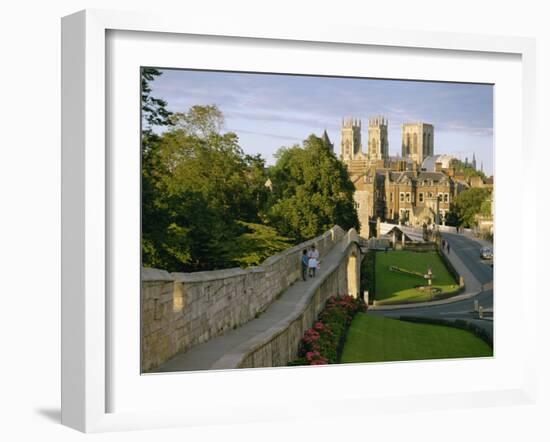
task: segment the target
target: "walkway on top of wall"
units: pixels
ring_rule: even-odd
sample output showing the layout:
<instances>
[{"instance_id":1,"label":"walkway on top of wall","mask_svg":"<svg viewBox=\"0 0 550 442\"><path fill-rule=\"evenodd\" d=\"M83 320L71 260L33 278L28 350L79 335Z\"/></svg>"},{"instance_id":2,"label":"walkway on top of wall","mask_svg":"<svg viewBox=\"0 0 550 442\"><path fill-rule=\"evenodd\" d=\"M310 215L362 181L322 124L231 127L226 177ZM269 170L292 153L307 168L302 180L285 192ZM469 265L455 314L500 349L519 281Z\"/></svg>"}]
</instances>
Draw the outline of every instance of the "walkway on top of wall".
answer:
<instances>
[{"instance_id":1,"label":"walkway on top of wall","mask_svg":"<svg viewBox=\"0 0 550 442\"><path fill-rule=\"evenodd\" d=\"M230 368L219 360L234 353L236 348L240 350L245 347L256 345L256 337L272 328L276 329L282 324L288 323L289 317L293 316L300 307L304 305L323 280L337 268L342 259L346 256L350 240L347 233L344 238L332 248L323 259L315 277L296 281L257 318L250 321L238 328L196 346L187 351L176 355L157 368L152 372L172 372Z\"/></svg>"}]
</instances>

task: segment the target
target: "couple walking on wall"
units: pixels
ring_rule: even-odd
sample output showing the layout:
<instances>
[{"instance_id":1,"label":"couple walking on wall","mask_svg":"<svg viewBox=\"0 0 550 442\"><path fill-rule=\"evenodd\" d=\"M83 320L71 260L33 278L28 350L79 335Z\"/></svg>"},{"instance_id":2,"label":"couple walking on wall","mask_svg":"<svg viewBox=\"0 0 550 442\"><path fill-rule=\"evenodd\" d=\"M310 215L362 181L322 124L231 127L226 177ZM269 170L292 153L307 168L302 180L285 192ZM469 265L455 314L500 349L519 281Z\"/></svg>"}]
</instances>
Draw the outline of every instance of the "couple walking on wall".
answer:
<instances>
[{"instance_id":1,"label":"couple walking on wall","mask_svg":"<svg viewBox=\"0 0 550 442\"><path fill-rule=\"evenodd\" d=\"M301 261L302 278L305 282L308 272L310 277L314 277L317 269L320 267L319 252L313 244L308 252L307 248L303 250Z\"/></svg>"}]
</instances>

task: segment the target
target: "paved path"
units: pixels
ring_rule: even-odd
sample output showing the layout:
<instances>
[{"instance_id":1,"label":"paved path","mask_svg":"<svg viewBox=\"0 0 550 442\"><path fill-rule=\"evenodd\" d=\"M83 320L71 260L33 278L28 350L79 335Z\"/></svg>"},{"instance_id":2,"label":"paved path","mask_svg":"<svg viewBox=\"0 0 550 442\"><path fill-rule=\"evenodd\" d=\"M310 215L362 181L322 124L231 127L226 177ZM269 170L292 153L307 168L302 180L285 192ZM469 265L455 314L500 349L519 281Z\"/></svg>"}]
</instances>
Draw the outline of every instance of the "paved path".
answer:
<instances>
[{"instance_id":1,"label":"paved path","mask_svg":"<svg viewBox=\"0 0 550 442\"><path fill-rule=\"evenodd\" d=\"M154 372L170 372L203 370L212 369L221 358L247 346L247 343L278 324L289 320L300 306L308 301L308 295L314 287L318 286L339 264L342 257L342 250L344 243L347 244L347 235L339 243L335 244L329 252L321 261L321 269L317 271L316 277L309 278L305 281L299 280L292 285L257 318L248 322L240 327L192 348L186 352L178 354L157 368Z\"/></svg>"},{"instance_id":2,"label":"paved path","mask_svg":"<svg viewBox=\"0 0 550 442\"><path fill-rule=\"evenodd\" d=\"M447 233L442 233L443 238L449 242L451 254L447 255L459 273L465 277L466 296L453 299L418 305L388 309L369 309L368 314L390 317L398 317L404 315L451 319L466 319L480 326L493 336L493 322L492 318L493 304L493 270L491 266L480 258L479 253L480 246L478 241L459 235ZM473 311L474 298L487 311L492 316L482 320L477 319Z\"/></svg>"}]
</instances>

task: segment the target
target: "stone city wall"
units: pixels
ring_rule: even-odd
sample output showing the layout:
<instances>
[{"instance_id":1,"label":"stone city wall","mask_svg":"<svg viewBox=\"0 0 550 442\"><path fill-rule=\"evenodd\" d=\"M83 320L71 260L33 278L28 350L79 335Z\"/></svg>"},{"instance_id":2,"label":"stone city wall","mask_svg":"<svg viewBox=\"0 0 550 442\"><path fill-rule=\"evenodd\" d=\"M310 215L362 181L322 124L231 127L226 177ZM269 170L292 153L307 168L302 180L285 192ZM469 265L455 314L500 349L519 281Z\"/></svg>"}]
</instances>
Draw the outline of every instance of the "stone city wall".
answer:
<instances>
[{"instance_id":1,"label":"stone city wall","mask_svg":"<svg viewBox=\"0 0 550 442\"><path fill-rule=\"evenodd\" d=\"M321 257L325 256L331 248L343 238L345 233L338 225L324 234L266 259L260 266L245 269L237 268L212 271L188 273L169 273L163 270L143 268L141 278L141 368L143 372L152 370L176 354L224 333L253 319L267 308L280 294L300 277L300 261L302 250L314 243L318 249Z\"/></svg>"},{"instance_id":2,"label":"stone city wall","mask_svg":"<svg viewBox=\"0 0 550 442\"><path fill-rule=\"evenodd\" d=\"M252 338L239 349L233 353L225 356L213 365L212 369L272 367L284 366L298 357L299 343L305 331L312 326L315 320L323 308L328 298L337 294L345 294L352 290L349 285L359 286L361 254L358 243L359 239L356 232L353 230L341 241L343 258L325 273L310 290L310 294L306 298L303 303L297 304L292 314L287 318L259 335ZM351 280L355 278L355 284Z\"/></svg>"}]
</instances>

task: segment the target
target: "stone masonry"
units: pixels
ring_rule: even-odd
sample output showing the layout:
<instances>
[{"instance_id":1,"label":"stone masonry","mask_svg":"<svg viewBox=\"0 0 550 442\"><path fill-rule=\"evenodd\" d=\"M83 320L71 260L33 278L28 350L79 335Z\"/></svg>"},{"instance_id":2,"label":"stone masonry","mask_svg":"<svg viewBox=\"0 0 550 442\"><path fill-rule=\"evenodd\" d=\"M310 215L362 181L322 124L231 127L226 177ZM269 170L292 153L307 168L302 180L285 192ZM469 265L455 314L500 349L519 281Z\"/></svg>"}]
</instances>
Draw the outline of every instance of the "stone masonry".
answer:
<instances>
[{"instance_id":1,"label":"stone masonry","mask_svg":"<svg viewBox=\"0 0 550 442\"><path fill-rule=\"evenodd\" d=\"M279 296L300 277L300 256L303 249L313 244L318 248L322 259L346 234L338 225L323 235L284 251L265 260L260 266L243 269L237 268L213 271L189 273L169 273L163 270L143 268L141 280L141 368L144 372L152 370L176 354L184 351L242 325L258 316Z\"/></svg>"}]
</instances>

